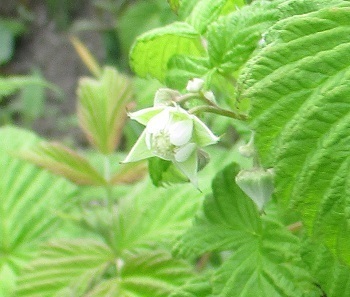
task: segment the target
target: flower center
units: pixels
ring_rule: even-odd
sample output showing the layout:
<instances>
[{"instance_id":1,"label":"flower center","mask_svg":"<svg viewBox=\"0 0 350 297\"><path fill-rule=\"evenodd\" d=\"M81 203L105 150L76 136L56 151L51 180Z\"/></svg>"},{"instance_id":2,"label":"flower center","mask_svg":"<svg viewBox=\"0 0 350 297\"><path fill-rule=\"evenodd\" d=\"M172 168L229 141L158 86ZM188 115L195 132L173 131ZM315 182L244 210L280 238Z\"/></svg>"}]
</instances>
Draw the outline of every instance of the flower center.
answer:
<instances>
[{"instance_id":1,"label":"flower center","mask_svg":"<svg viewBox=\"0 0 350 297\"><path fill-rule=\"evenodd\" d=\"M151 148L154 154L164 159L168 160L172 160L174 155L174 153L176 146L172 144L171 145L169 132L165 130L162 130L157 133L153 134L152 133L151 142Z\"/></svg>"}]
</instances>

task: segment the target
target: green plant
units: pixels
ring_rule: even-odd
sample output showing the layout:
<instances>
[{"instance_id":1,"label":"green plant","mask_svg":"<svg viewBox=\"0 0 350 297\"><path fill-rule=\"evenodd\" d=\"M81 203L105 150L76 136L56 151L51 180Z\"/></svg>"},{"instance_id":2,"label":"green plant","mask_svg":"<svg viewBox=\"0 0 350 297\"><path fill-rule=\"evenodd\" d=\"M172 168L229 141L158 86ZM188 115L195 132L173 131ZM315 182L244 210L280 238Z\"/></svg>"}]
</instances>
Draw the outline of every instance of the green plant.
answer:
<instances>
[{"instance_id":1,"label":"green plant","mask_svg":"<svg viewBox=\"0 0 350 297\"><path fill-rule=\"evenodd\" d=\"M138 77L157 79L163 86L154 96L154 106L135 112L129 114L147 127L138 141L121 132L125 124L127 108L131 108L132 88L131 80L110 67L102 69L90 59L90 67L97 78L81 79L78 91L80 123L96 151L83 156L57 144L35 144L20 153L22 157L65 177L78 184L77 204L71 211L63 213L60 218L80 228L79 237L71 233L69 238L51 238L25 269L19 266L17 284L14 277L5 282L16 296L102 296L243 297L258 296L281 297L345 297L350 294L348 289L350 256L348 202L350 119L348 115L349 99L350 2L345 0L281 0L244 2L232 0L168 1L179 17L171 24L146 32L137 38L130 52L130 64ZM125 152L114 152L121 140L137 142L125 161L148 158L150 177L131 185L122 185L122 181L134 182L140 178L138 171L145 163L131 163L125 172L119 162L125 158ZM202 138L210 135L211 143L217 142L218 131L229 131L231 124L242 133L237 143L222 147L218 144L208 149L208 155L200 151ZM192 174L178 165L187 159L193 158ZM199 191L189 183L198 175ZM87 198L86 193L95 189L96 196ZM204 134L193 128L195 124L202 126ZM192 148L183 153L182 149L190 144ZM218 124L218 117L229 119ZM213 134L204 122L213 128Z\"/></svg>"}]
</instances>

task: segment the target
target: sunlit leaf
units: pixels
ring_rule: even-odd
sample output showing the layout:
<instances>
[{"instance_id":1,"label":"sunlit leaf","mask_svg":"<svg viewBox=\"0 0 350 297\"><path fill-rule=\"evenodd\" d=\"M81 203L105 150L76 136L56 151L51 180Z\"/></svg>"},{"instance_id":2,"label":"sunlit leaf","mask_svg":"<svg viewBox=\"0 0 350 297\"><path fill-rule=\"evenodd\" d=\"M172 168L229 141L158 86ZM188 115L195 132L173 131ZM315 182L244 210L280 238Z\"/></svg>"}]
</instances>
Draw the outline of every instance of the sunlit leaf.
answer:
<instances>
[{"instance_id":1,"label":"sunlit leaf","mask_svg":"<svg viewBox=\"0 0 350 297\"><path fill-rule=\"evenodd\" d=\"M290 233L282 224L268 219L261 219L254 204L239 188L234 182L234 176L239 172L239 167L234 164L226 168L216 176L213 182L213 195L206 198L204 206L204 214L198 218L193 227L186 232L177 249L182 255L200 255L205 252L216 251L231 252L224 263L215 271L211 280L213 296L228 297L234 296L241 297L254 297L259 291L259 296L278 297L307 297L320 297L320 290L312 283L312 279L303 265L300 256L300 243L298 238Z\"/></svg>"},{"instance_id":2,"label":"sunlit leaf","mask_svg":"<svg viewBox=\"0 0 350 297\"><path fill-rule=\"evenodd\" d=\"M245 89L242 97L251 99L252 105L251 114L251 126L256 132L256 142L261 160L265 167L274 167L276 175L276 196L281 205L299 210L310 234L319 240L323 240L332 250L350 264L350 235L348 210L349 204L349 167L350 119L348 113L350 105L350 90L349 86L350 76L350 6L348 1L338 1L338 7L333 0L333 6L316 12L306 13L288 18L276 24L267 37L268 42L259 54L247 66L241 78ZM325 5L329 3L320 1Z\"/></svg>"},{"instance_id":3,"label":"sunlit leaf","mask_svg":"<svg viewBox=\"0 0 350 297\"><path fill-rule=\"evenodd\" d=\"M34 256L40 243L47 238L53 235L61 222L58 218L57 212L65 210L69 205L69 201L73 196L75 192L74 186L64 179L56 177L43 170L39 169L25 161L17 159L11 155L16 150L28 148L40 140L33 134L19 129L8 127L0 129L0 166L1 176L0 185L0 273L6 273L6 278L1 278L2 283L0 290L10 291L12 285L15 281L12 276L16 276L28 260ZM5 293L0 291L0 296Z\"/></svg>"},{"instance_id":4,"label":"sunlit leaf","mask_svg":"<svg viewBox=\"0 0 350 297\"><path fill-rule=\"evenodd\" d=\"M18 287L16 291L16 296L26 296L30 297L43 296L65 296L61 294L68 292L74 296L80 296L94 284L94 282L99 280L109 267L113 266L113 254L109 247L98 241L90 239L75 239L73 240L67 240L53 241L45 245L39 257L30 264L18 281Z\"/></svg>"},{"instance_id":5,"label":"sunlit leaf","mask_svg":"<svg viewBox=\"0 0 350 297\"><path fill-rule=\"evenodd\" d=\"M204 53L199 33L194 28L188 24L183 22L176 22L167 26L149 31L138 37L130 53L131 65L138 76L145 77L149 76L154 77L163 82L164 80L165 73L167 69L167 64L171 57L177 54L183 54L190 53L194 56L199 56Z\"/></svg>"}]
</instances>

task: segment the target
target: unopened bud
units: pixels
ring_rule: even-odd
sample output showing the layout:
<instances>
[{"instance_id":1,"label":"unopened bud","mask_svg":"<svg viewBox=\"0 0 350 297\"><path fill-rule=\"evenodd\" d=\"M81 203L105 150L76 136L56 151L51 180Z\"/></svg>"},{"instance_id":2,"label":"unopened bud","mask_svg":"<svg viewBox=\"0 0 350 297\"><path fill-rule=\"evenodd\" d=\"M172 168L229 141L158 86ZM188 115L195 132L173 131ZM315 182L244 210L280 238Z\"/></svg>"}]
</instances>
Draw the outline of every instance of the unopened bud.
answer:
<instances>
[{"instance_id":1,"label":"unopened bud","mask_svg":"<svg viewBox=\"0 0 350 297\"><path fill-rule=\"evenodd\" d=\"M254 141L254 135L253 133L248 143L244 145L238 147L238 150L241 155L248 158L254 156L255 152Z\"/></svg>"},{"instance_id":2,"label":"unopened bud","mask_svg":"<svg viewBox=\"0 0 350 297\"><path fill-rule=\"evenodd\" d=\"M194 78L191 80L189 80L187 85L186 90L191 93L197 93L203 88L204 84L204 80L198 78Z\"/></svg>"},{"instance_id":3,"label":"unopened bud","mask_svg":"<svg viewBox=\"0 0 350 297\"><path fill-rule=\"evenodd\" d=\"M257 169L245 170L240 171L236 177L236 183L247 196L251 198L257 206L260 212L266 204L271 198L272 194L274 190L274 174L272 169L265 170L261 168L255 168Z\"/></svg>"},{"instance_id":4,"label":"unopened bud","mask_svg":"<svg viewBox=\"0 0 350 297\"><path fill-rule=\"evenodd\" d=\"M213 92L211 91L207 91L203 94L205 98L213 102L215 102L215 96Z\"/></svg>"},{"instance_id":5,"label":"unopened bud","mask_svg":"<svg viewBox=\"0 0 350 297\"><path fill-rule=\"evenodd\" d=\"M182 95L177 91L172 89L166 88L159 88L155 95L154 102L154 106L167 106L172 105L172 102L176 101L176 98Z\"/></svg>"}]
</instances>

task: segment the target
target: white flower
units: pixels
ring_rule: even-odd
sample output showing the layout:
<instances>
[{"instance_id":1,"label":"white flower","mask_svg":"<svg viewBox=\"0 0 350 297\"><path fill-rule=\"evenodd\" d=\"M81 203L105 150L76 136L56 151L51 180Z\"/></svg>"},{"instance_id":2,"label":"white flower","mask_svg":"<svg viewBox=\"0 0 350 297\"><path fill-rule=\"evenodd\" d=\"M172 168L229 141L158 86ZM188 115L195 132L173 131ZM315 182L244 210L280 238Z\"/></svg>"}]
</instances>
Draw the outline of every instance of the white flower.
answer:
<instances>
[{"instance_id":1,"label":"white flower","mask_svg":"<svg viewBox=\"0 0 350 297\"><path fill-rule=\"evenodd\" d=\"M189 80L187 85L186 90L191 93L196 93L200 91L203 88L204 84L204 80L198 78L194 78L191 80Z\"/></svg>"},{"instance_id":2,"label":"white flower","mask_svg":"<svg viewBox=\"0 0 350 297\"><path fill-rule=\"evenodd\" d=\"M178 106L157 106L145 109L128 115L133 119L146 126L142 134L126 158L123 162L132 162L151 157L156 156L162 159L170 161L184 174L188 177L193 184L197 185L198 155L198 148L206 146L215 143L220 139L212 133L206 125L195 116L190 114L185 110Z\"/></svg>"}]
</instances>

